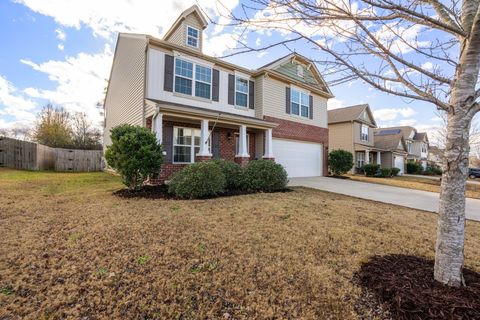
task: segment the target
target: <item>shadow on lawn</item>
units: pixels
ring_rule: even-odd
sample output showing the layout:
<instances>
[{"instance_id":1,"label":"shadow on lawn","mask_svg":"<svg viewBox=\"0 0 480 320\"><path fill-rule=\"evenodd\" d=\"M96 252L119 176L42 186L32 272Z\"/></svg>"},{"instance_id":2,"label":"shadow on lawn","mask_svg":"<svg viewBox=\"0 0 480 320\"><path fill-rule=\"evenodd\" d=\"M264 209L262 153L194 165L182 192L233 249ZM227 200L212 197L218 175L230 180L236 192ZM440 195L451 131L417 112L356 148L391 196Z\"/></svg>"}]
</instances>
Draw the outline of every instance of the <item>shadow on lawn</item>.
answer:
<instances>
[{"instance_id":1,"label":"shadow on lawn","mask_svg":"<svg viewBox=\"0 0 480 320\"><path fill-rule=\"evenodd\" d=\"M357 311L361 315L365 309L383 318L408 319L480 319L480 274L468 269L464 269L466 287L454 288L446 286L434 280L433 275L434 261L419 257L404 255L389 255L387 256L374 256L366 263L362 265L360 271L354 275L354 282L362 287L362 296L357 304Z\"/></svg>"},{"instance_id":2,"label":"shadow on lawn","mask_svg":"<svg viewBox=\"0 0 480 320\"><path fill-rule=\"evenodd\" d=\"M137 190L131 190L126 188L118 190L112 193L116 196L129 199L132 198L159 199L184 200L186 199L179 198L172 194L168 192L168 186L164 185L147 185ZM250 192L244 191L233 190L222 193L215 197L209 197L212 198L227 197L234 196L252 194L259 192ZM292 189L287 188L282 190L272 192L270 193L275 193L292 192ZM202 199L208 199L207 197Z\"/></svg>"}]
</instances>

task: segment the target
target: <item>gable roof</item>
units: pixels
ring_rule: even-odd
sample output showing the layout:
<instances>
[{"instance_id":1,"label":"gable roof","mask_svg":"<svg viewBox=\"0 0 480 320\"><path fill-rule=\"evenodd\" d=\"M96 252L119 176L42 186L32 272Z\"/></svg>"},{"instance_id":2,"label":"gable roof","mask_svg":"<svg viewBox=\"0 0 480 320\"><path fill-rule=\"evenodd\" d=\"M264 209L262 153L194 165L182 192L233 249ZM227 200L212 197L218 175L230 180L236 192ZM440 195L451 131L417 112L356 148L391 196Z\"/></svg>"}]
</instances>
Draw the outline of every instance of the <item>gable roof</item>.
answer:
<instances>
[{"instance_id":1,"label":"gable roof","mask_svg":"<svg viewBox=\"0 0 480 320\"><path fill-rule=\"evenodd\" d=\"M414 127L408 126L398 126L396 127L389 127L389 129L397 129L401 130L402 133L405 140L409 139L410 136L413 130L414 133L412 141L413 140L421 140L421 141L425 140L428 142L427 132L417 132L417 131Z\"/></svg>"},{"instance_id":2,"label":"gable roof","mask_svg":"<svg viewBox=\"0 0 480 320\"><path fill-rule=\"evenodd\" d=\"M197 5L193 5L187 9L180 14L180 15L165 34L163 38L165 41L169 38L182 22L185 18L191 14L195 14L198 18L201 23L202 27L202 29L205 29L208 25L208 23L206 19Z\"/></svg>"},{"instance_id":3,"label":"gable roof","mask_svg":"<svg viewBox=\"0 0 480 320\"><path fill-rule=\"evenodd\" d=\"M317 67L311 60L295 52L293 52L277 59L257 69L257 71L266 71L281 74L294 79L298 81L302 82L310 86L313 86L318 88L325 93L333 97L332 93L326 84ZM288 65L296 62L297 61L307 66L303 79L295 74L297 73L288 72L284 67Z\"/></svg>"},{"instance_id":4,"label":"gable roof","mask_svg":"<svg viewBox=\"0 0 480 320\"><path fill-rule=\"evenodd\" d=\"M368 104L362 104L341 108L330 110L328 110L328 123L331 124L345 122L355 121L359 121L366 122L360 118L361 114L365 111L368 113L373 125L376 126L376 123L372 113Z\"/></svg>"},{"instance_id":5,"label":"gable roof","mask_svg":"<svg viewBox=\"0 0 480 320\"><path fill-rule=\"evenodd\" d=\"M403 147L403 151L407 153L407 148L403 134L398 128L381 128L374 130L374 147L380 149L391 151L398 151L398 146L401 144Z\"/></svg>"}]
</instances>

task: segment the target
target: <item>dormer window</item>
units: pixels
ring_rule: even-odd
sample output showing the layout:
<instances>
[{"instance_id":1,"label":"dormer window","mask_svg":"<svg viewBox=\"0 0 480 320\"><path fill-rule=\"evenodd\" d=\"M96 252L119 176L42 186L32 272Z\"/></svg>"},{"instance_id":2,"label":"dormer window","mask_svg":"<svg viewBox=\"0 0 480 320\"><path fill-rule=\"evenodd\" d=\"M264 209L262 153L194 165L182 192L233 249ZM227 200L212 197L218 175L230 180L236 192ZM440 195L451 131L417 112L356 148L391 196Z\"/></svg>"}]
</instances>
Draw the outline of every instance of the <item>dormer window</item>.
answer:
<instances>
[{"instance_id":1,"label":"dormer window","mask_svg":"<svg viewBox=\"0 0 480 320\"><path fill-rule=\"evenodd\" d=\"M302 66L301 65L297 65L297 74L298 76L303 78L304 76L304 70Z\"/></svg>"},{"instance_id":2,"label":"dormer window","mask_svg":"<svg viewBox=\"0 0 480 320\"><path fill-rule=\"evenodd\" d=\"M190 26L187 26L187 34L186 41L187 45L192 46L190 47L198 48L199 40L199 30Z\"/></svg>"}]
</instances>

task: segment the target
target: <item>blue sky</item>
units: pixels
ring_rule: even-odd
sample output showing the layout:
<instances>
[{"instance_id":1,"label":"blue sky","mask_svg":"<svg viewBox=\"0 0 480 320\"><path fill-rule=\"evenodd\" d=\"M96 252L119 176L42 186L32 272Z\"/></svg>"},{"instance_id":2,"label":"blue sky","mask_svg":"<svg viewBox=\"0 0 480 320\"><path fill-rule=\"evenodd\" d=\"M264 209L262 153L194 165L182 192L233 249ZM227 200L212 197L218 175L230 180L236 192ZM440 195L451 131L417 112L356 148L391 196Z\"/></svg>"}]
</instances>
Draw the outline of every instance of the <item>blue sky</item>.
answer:
<instances>
[{"instance_id":1,"label":"blue sky","mask_svg":"<svg viewBox=\"0 0 480 320\"><path fill-rule=\"evenodd\" d=\"M0 2L0 39L2 46L0 53L0 128L8 129L17 126L30 126L37 112L48 102L63 106L73 112L85 111L96 125L103 119L95 103L101 101L111 65L117 32L128 31L162 36L180 12L195 2L188 0L136 1L132 0L100 1L87 0L81 1L49 0L5 0ZM440 124L435 107L427 103L409 101L374 90L357 81L330 88L336 97L329 103L329 108L365 103L369 103L380 126L413 125L433 133ZM220 56L230 53L229 48L235 47L235 41L231 36L232 29L211 25L206 30L205 50L207 54ZM263 52L240 55L228 58L231 62L250 68L258 67L288 53L287 49L280 47ZM282 35L274 32L249 32L245 40L252 46L260 46L281 39ZM321 54L298 42L290 48L309 57L316 58ZM214 20L217 7L215 0L199 0L199 4ZM227 0L222 3L231 10L238 10L239 0Z\"/></svg>"}]
</instances>

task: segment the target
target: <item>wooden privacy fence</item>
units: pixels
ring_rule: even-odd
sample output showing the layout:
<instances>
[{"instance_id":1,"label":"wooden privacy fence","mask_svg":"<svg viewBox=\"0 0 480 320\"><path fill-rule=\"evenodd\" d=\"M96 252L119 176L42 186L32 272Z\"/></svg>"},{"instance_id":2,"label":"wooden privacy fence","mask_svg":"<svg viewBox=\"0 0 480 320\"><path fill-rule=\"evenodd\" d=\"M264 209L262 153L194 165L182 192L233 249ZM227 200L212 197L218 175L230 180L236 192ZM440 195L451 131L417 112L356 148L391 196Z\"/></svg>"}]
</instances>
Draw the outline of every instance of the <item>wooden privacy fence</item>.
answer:
<instances>
[{"instance_id":1,"label":"wooden privacy fence","mask_svg":"<svg viewBox=\"0 0 480 320\"><path fill-rule=\"evenodd\" d=\"M103 152L100 150L81 150L54 148L35 143L13 139L4 137L0 137L0 167L4 167L27 170L48 170L78 172L102 171L102 158Z\"/></svg>"}]
</instances>

